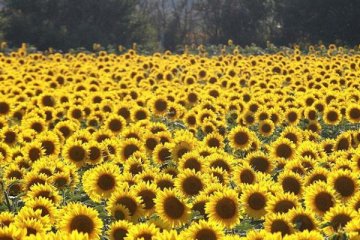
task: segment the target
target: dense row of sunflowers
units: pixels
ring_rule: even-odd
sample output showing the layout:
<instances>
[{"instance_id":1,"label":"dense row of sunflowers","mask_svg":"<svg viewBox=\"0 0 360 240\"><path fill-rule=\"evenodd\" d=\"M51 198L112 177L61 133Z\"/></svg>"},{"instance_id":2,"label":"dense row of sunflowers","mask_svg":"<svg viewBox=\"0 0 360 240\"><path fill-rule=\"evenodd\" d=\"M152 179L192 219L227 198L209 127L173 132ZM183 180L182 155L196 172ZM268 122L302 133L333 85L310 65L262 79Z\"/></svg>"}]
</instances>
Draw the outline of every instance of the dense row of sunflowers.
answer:
<instances>
[{"instance_id":1,"label":"dense row of sunflowers","mask_svg":"<svg viewBox=\"0 0 360 240\"><path fill-rule=\"evenodd\" d=\"M243 56L238 54L210 57L187 55L155 54L151 56L141 56L132 51L120 56L105 53L93 54L53 54L49 55L13 53L9 56L0 55L0 171L1 175L0 210L0 239L145 239L173 240L180 239L214 240L221 239L320 239L331 237L357 238L360 231L360 195L359 191L360 151L360 57L349 55L326 56L303 55L297 50L291 55L281 54L257 56Z\"/></svg>"}]
</instances>

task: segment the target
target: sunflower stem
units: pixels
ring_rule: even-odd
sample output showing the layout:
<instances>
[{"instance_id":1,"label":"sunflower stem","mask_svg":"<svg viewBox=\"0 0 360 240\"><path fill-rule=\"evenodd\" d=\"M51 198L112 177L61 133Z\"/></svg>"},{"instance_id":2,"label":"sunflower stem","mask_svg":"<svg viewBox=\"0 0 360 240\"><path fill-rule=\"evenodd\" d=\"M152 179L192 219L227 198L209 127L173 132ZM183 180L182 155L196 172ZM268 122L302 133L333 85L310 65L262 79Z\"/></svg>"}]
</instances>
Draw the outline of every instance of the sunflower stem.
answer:
<instances>
[{"instance_id":1,"label":"sunflower stem","mask_svg":"<svg viewBox=\"0 0 360 240\"><path fill-rule=\"evenodd\" d=\"M4 193L6 205L8 209L11 213L12 209L12 207L10 203L9 197L7 191L5 190L4 183L2 182L0 182L3 193Z\"/></svg>"}]
</instances>

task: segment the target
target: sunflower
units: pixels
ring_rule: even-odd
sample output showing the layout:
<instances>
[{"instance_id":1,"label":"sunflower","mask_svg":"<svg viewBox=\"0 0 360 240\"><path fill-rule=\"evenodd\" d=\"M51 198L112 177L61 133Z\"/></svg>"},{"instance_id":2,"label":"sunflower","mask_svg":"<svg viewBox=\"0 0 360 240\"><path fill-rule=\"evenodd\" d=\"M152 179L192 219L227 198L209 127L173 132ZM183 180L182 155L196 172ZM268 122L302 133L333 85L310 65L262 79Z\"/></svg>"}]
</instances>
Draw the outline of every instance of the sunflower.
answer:
<instances>
[{"instance_id":1,"label":"sunflower","mask_svg":"<svg viewBox=\"0 0 360 240\"><path fill-rule=\"evenodd\" d=\"M2 182L4 183L4 189L7 189L7 192L9 196L13 197L17 197L25 191L28 189L25 189L24 183L23 181L11 180L6 180ZM3 196L3 192L1 190L0 197L0 201L1 203L4 199L5 200Z\"/></svg>"},{"instance_id":2,"label":"sunflower","mask_svg":"<svg viewBox=\"0 0 360 240\"><path fill-rule=\"evenodd\" d=\"M337 125L341 122L342 118L342 116L340 110L336 108L332 107L327 107L324 112L323 114L323 118L324 122L328 125Z\"/></svg>"},{"instance_id":3,"label":"sunflower","mask_svg":"<svg viewBox=\"0 0 360 240\"><path fill-rule=\"evenodd\" d=\"M280 232L282 236L282 237L292 234L294 230L292 224L286 216L282 214L277 214L274 213L266 215L264 225L264 229L272 233Z\"/></svg>"},{"instance_id":4,"label":"sunflower","mask_svg":"<svg viewBox=\"0 0 360 240\"><path fill-rule=\"evenodd\" d=\"M326 182L327 182L327 177L328 179L329 172L327 169L320 167L315 167L310 173L309 172L305 178L304 183L305 181L305 186L308 186L313 184L319 181Z\"/></svg>"},{"instance_id":5,"label":"sunflower","mask_svg":"<svg viewBox=\"0 0 360 240\"><path fill-rule=\"evenodd\" d=\"M313 159L316 159L320 157L321 156L320 149L319 149L317 144L313 142L309 141L304 141L300 144L299 144L296 150L296 155L300 157L309 157Z\"/></svg>"},{"instance_id":6,"label":"sunflower","mask_svg":"<svg viewBox=\"0 0 360 240\"><path fill-rule=\"evenodd\" d=\"M348 234L349 238L349 239L356 240L354 239L359 239L360 225L360 217L357 216L348 222L347 222L346 226L342 226L347 234Z\"/></svg>"},{"instance_id":7,"label":"sunflower","mask_svg":"<svg viewBox=\"0 0 360 240\"><path fill-rule=\"evenodd\" d=\"M216 118L215 115L215 113L211 110L204 108L206 109L200 109L196 116L196 121L198 124L202 124L206 121L204 120L211 120Z\"/></svg>"},{"instance_id":8,"label":"sunflower","mask_svg":"<svg viewBox=\"0 0 360 240\"><path fill-rule=\"evenodd\" d=\"M251 143L255 137L253 133L248 129L248 128L239 126L234 128L229 132L229 133L228 137L230 145L233 149L246 151L247 150L251 147Z\"/></svg>"},{"instance_id":9,"label":"sunflower","mask_svg":"<svg viewBox=\"0 0 360 240\"><path fill-rule=\"evenodd\" d=\"M87 163L91 165L96 165L102 163L104 159L104 153L105 143L102 144L92 140L86 144L86 146L88 150L88 154Z\"/></svg>"},{"instance_id":10,"label":"sunflower","mask_svg":"<svg viewBox=\"0 0 360 240\"><path fill-rule=\"evenodd\" d=\"M80 121L82 120L84 116L84 112L82 107L80 106L71 106L67 111L67 115L68 119L72 119L75 120Z\"/></svg>"},{"instance_id":11,"label":"sunflower","mask_svg":"<svg viewBox=\"0 0 360 240\"><path fill-rule=\"evenodd\" d=\"M169 131L161 131L163 132L156 133L156 136L160 139L160 143L162 144L169 143L173 142L172 135Z\"/></svg>"},{"instance_id":12,"label":"sunflower","mask_svg":"<svg viewBox=\"0 0 360 240\"><path fill-rule=\"evenodd\" d=\"M27 190L31 189L32 186L37 185L42 185L47 183L48 181L49 183L49 176L45 175L47 174L40 173L40 174L33 171L30 171L25 175L24 180L23 179L25 189Z\"/></svg>"},{"instance_id":13,"label":"sunflower","mask_svg":"<svg viewBox=\"0 0 360 240\"><path fill-rule=\"evenodd\" d=\"M129 230L132 226L132 224L130 222L122 220L117 220L119 221L114 222L109 226L108 235L110 239L111 240L124 240L127 235L129 231Z\"/></svg>"},{"instance_id":14,"label":"sunflower","mask_svg":"<svg viewBox=\"0 0 360 240\"><path fill-rule=\"evenodd\" d=\"M79 141L67 141L62 151L62 155L64 158L64 160L70 163L75 165L79 168L85 165L87 160L88 160L88 150L87 146L83 144Z\"/></svg>"},{"instance_id":15,"label":"sunflower","mask_svg":"<svg viewBox=\"0 0 360 240\"><path fill-rule=\"evenodd\" d=\"M157 96L156 98L152 99L150 104L151 106L151 111L156 115L162 115L166 113L168 109L169 105L167 99L165 97L161 96Z\"/></svg>"},{"instance_id":16,"label":"sunflower","mask_svg":"<svg viewBox=\"0 0 360 240\"><path fill-rule=\"evenodd\" d=\"M119 187L120 183L120 170L118 166L114 164L110 163L104 163L106 164L99 165L91 169L86 171L83 175L82 181L84 190L93 201L98 202L104 199L108 199L115 190Z\"/></svg>"},{"instance_id":17,"label":"sunflower","mask_svg":"<svg viewBox=\"0 0 360 240\"><path fill-rule=\"evenodd\" d=\"M286 213L295 208L298 207L298 200L297 196L291 193L279 193L274 196L272 196L269 200L266 208L266 212L273 213Z\"/></svg>"},{"instance_id":18,"label":"sunflower","mask_svg":"<svg viewBox=\"0 0 360 240\"><path fill-rule=\"evenodd\" d=\"M22 127L24 127L24 129L31 129L37 132L38 133L40 133L46 130L47 129L45 120L37 117L33 117L35 118L29 118L22 122Z\"/></svg>"},{"instance_id":19,"label":"sunflower","mask_svg":"<svg viewBox=\"0 0 360 240\"><path fill-rule=\"evenodd\" d=\"M237 167L236 168L233 174L232 180L236 183L239 187L245 184L250 184L250 185L255 183L257 179L256 173L251 167L248 163L245 162Z\"/></svg>"},{"instance_id":20,"label":"sunflower","mask_svg":"<svg viewBox=\"0 0 360 240\"><path fill-rule=\"evenodd\" d=\"M283 239L280 232L272 233L269 232L265 230L259 230L261 231L255 230L249 230L246 234L246 239L251 240L257 240L268 239L281 240ZM232 238L234 236L231 236L231 238L225 240L231 240Z\"/></svg>"},{"instance_id":21,"label":"sunflower","mask_svg":"<svg viewBox=\"0 0 360 240\"><path fill-rule=\"evenodd\" d=\"M17 164L10 164L3 170L5 170L3 176L5 179L12 180L19 180L24 178L26 171L18 166Z\"/></svg>"},{"instance_id":22,"label":"sunflower","mask_svg":"<svg viewBox=\"0 0 360 240\"><path fill-rule=\"evenodd\" d=\"M41 212L41 217L43 217L48 216L51 223L54 223L55 222L55 218L57 211L57 210L53 202L46 198L42 197L39 197L35 199L31 199L28 201L26 201L25 206L26 207L33 209L35 211L40 210Z\"/></svg>"},{"instance_id":23,"label":"sunflower","mask_svg":"<svg viewBox=\"0 0 360 240\"><path fill-rule=\"evenodd\" d=\"M69 139L74 140L78 140L85 144L86 143L88 143L92 138L92 134L86 129L81 129L75 132L74 133Z\"/></svg>"},{"instance_id":24,"label":"sunflower","mask_svg":"<svg viewBox=\"0 0 360 240\"><path fill-rule=\"evenodd\" d=\"M218 152L220 153L215 153L205 158L206 163L207 163L210 168L220 168L229 173L231 173L233 170L233 165L235 161L232 157L226 154L222 153Z\"/></svg>"},{"instance_id":25,"label":"sunflower","mask_svg":"<svg viewBox=\"0 0 360 240\"><path fill-rule=\"evenodd\" d=\"M46 233L46 229L43 228L42 223L37 220L33 218L28 218L30 219L24 219L26 220L16 222L15 225L17 229L23 229L26 231L25 236L28 236L40 234L44 234Z\"/></svg>"},{"instance_id":26,"label":"sunflower","mask_svg":"<svg viewBox=\"0 0 360 240\"><path fill-rule=\"evenodd\" d=\"M157 240L176 240L180 238L180 236L177 232L176 230L164 230L158 234L155 238Z\"/></svg>"},{"instance_id":27,"label":"sunflower","mask_svg":"<svg viewBox=\"0 0 360 240\"><path fill-rule=\"evenodd\" d=\"M31 199L36 199L41 197L45 198L49 200L56 205L60 203L62 199L62 198L55 187L51 185L47 184L37 184L33 186L29 190L24 197L25 200L27 201Z\"/></svg>"},{"instance_id":28,"label":"sunflower","mask_svg":"<svg viewBox=\"0 0 360 240\"><path fill-rule=\"evenodd\" d=\"M120 147L119 145L120 159L122 163L126 162L134 153L139 152L145 152L144 146L143 146L142 142L133 138L129 138L131 139L126 139L122 141Z\"/></svg>"},{"instance_id":29,"label":"sunflower","mask_svg":"<svg viewBox=\"0 0 360 240\"><path fill-rule=\"evenodd\" d=\"M359 187L358 177L356 173L346 170L338 170L330 173L328 179L327 183L345 200L351 198L358 191Z\"/></svg>"},{"instance_id":30,"label":"sunflower","mask_svg":"<svg viewBox=\"0 0 360 240\"><path fill-rule=\"evenodd\" d=\"M177 162L184 154L193 150L195 146L194 145L194 140L190 138L186 137L185 138L185 139L180 138L175 138L172 150L172 159Z\"/></svg>"},{"instance_id":31,"label":"sunflower","mask_svg":"<svg viewBox=\"0 0 360 240\"><path fill-rule=\"evenodd\" d=\"M159 144L154 148L152 156L154 161L159 164L162 164L168 161L171 161L172 159L172 154L173 144L167 143L163 144Z\"/></svg>"},{"instance_id":32,"label":"sunflower","mask_svg":"<svg viewBox=\"0 0 360 240\"><path fill-rule=\"evenodd\" d=\"M187 110L184 107L179 104L170 102L168 108L168 110L166 114L167 118L168 118L174 121L183 117L184 113Z\"/></svg>"},{"instance_id":33,"label":"sunflower","mask_svg":"<svg viewBox=\"0 0 360 240\"><path fill-rule=\"evenodd\" d=\"M86 206L80 203L70 203L60 210L59 217L57 224L59 230L65 233L70 233L74 231L81 233L87 233L90 239L98 239L100 235L103 224L102 220L99 218L98 213L95 209Z\"/></svg>"},{"instance_id":34,"label":"sunflower","mask_svg":"<svg viewBox=\"0 0 360 240\"><path fill-rule=\"evenodd\" d=\"M304 114L305 118L309 120L310 121L317 121L318 119L318 114L317 109L313 106L309 107L307 107L304 112Z\"/></svg>"},{"instance_id":35,"label":"sunflower","mask_svg":"<svg viewBox=\"0 0 360 240\"><path fill-rule=\"evenodd\" d=\"M155 238L160 232L160 230L153 224L145 223L142 223L138 224L131 226L128 232L126 238L125 236L124 240L137 240L144 239L148 240L155 239Z\"/></svg>"},{"instance_id":36,"label":"sunflower","mask_svg":"<svg viewBox=\"0 0 360 240\"><path fill-rule=\"evenodd\" d=\"M147 183L141 182L134 187L134 192L136 192L136 195L140 197L142 199L143 209L145 210L146 214L150 214L149 215L154 212L155 203L155 199L157 195L157 186L153 183Z\"/></svg>"},{"instance_id":37,"label":"sunflower","mask_svg":"<svg viewBox=\"0 0 360 240\"><path fill-rule=\"evenodd\" d=\"M41 107L52 107L52 108L56 106L56 98L50 94L46 94L45 93L41 94L38 98L39 98L39 101L38 102ZM61 75L60 77L62 78Z\"/></svg>"},{"instance_id":38,"label":"sunflower","mask_svg":"<svg viewBox=\"0 0 360 240\"><path fill-rule=\"evenodd\" d=\"M268 120L264 120L260 122L259 126L259 130L260 134L266 137L268 137L272 135L275 129L275 127L274 123L270 120L266 119Z\"/></svg>"},{"instance_id":39,"label":"sunflower","mask_svg":"<svg viewBox=\"0 0 360 240\"><path fill-rule=\"evenodd\" d=\"M292 209L286 214L289 220L294 226L296 229L302 232L305 231L314 231L318 230L318 221L314 213L310 210L301 208L302 207L298 207Z\"/></svg>"},{"instance_id":40,"label":"sunflower","mask_svg":"<svg viewBox=\"0 0 360 240\"><path fill-rule=\"evenodd\" d=\"M7 116L11 111L11 106L12 108L10 101L4 99L0 99L0 116Z\"/></svg>"},{"instance_id":41,"label":"sunflower","mask_svg":"<svg viewBox=\"0 0 360 240\"><path fill-rule=\"evenodd\" d=\"M339 201L339 197L337 193L329 186L324 182L317 182L307 187L306 187L304 196L305 204L306 207L321 216L337 205Z\"/></svg>"},{"instance_id":42,"label":"sunflower","mask_svg":"<svg viewBox=\"0 0 360 240\"><path fill-rule=\"evenodd\" d=\"M150 116L150 111L148 109L141 107L134 107L131 111L131 119L135 122L143 120L147 120Z\"/></svg>"},{"instance_id":43,"label":"sunflower","mask_svg":"<svg viewBox=\"0 0 360 240\"><path fill-rule=\"evenodd\" d=\"M59 190L64 190L67 188L73 188L72 183L72 179L70 171L60 171L62 172L57 172L53 174L50 178L50 182Z\"/></svg>"},{"instance_id":44,"label":"sunflower","mask_svg":"<svg viewBox=\"0 0 360 240\"><path fill-rule=\"evenodd\" d=\"M206 167L206 163L203 157L201 157L197 151L190 151L192 152L185 153L179 161L178 164L179 169L183 170L186 169L194 170L196 172L202 171L201 172L205 171Z\"/></svg>"},{"instance_id":45,"label":"sunflower","mask_svg":"<svg viewBox=\"0 0 360 240\"><path fill-rule=\"evenodd\" d=\"M341 134L336 138L336 142L334 148L335 151L339 151L343 150L346 151L350 149L351 147L351 134L349 132L345 132Z\"/></svg>"},{"instance_id":46,"label":"sunflower","mask_svg":"<svg viewBox=\"0 0 360 240\"><path fill-rule=\"evenodd\" d=\"M60 135L62 139L61 140L63 141L71 136L78 128L78 126L74 121L66 120L67 121L62 121L57 124L56 124L55 128L55 132L58 133L59 137Z\"/></svg>"},{"instance_id":47,"label":"sunflower","mask_svg":"<svg viewBox=\"0 0 360 240\"><path fill-rule=\"evenodd\" d=\"M111 206L107 207L110 217L111 216L116 220L123 220L128 222L131 221L130 210L129 212L128 208L123 205L119 204L118 204Z\"/></svg>"},{"instance_id":48,"label":"sunflower","mask_svg":"<svg viewBox=\"0 0 360 240\"><path fill-rule=\"evenodd\" d=\"M302 193L303 189L303 180L301 176L301 175L291 172L284 172L280 174L277 181L281 185L284 192L287 193L287 192L292 193L298 196Z\"/></svg>"},{"instance_id":49,"label":"sunflower","mask_svg":"<svg viewBox=\"0 0 360 240\"><path fill-rule=\"evenodd\" d=\"M306 172L306 170L304 166L302 165L302 161L299 159L295 159L286 163L286 165L284 167L284 171L288 171L304 176Z\"/></svg>"},{"instance_id":50,"label":"sunflower","mask_svg":"<svg viewBox=\"0 0 360 240\"><path fill-rule=\"evenodd\" d=\"M291 125L296 126L299 122L301 118L301 114L299 110L294 108L288 108L285 113L284 116L287 122Z\"/></svg>"},{"instance_id":51,"label":"sunflower","mask_svg":"<svg viewBox=\"0 0 360 240\"><path fill-rule=\"evenodd\" d=\"M324 231L327 235L331 235L342 231L350 221L358 216L358 213L353 210L348 208L345 206L337 206L332 208L324 215L323 219L324 223L329 223L329 226L325 227Z\"/></svg>"},{"instance_id":52,"label":"sunflower","mask_svg":"<svg viewBox=\"0 0 360 240\"><path fill-rule=\"evenodd\" d=\"M359 210L360 212L360 193L357 193L349 199L346 204L348 207L349 208L354 210L358 212Z\"/></svg>"},{"instance_id":53,"label":"sunflower","mask_svg":"<svg viewBox=\"0 0 360 240\"><path fill-rule=\"evenodd\" d=\"M202 132L203 132L207 135L212 134L210 133L215 133L216 131L216 126L215 122L209 119L205 119L203 123L201 124L201 128Z\"/></svg>"},{"instance_id":54,"label":"sunflower","mask_svg":"<svg viewBox=\"0 0 360 240\"><path fill-rule=\"evenodd\" d=\"M132 174L134 176L135 176L142 173L148 166L141 158L136 157L132 157L125 163L124 168L124 172Z\"/></svg>"},{"instance_id":55,"label":"sunflower","mask_svg":"<svg viewBox=\"0 0 360 240\"><path fill-rule=\"evenodd\" d=\"M206 206L205 210L209 217L209 221L213 221L222 226L230 228L234 226L240 222L240 206L239 202L238 195L234 190L227 189L222 192L215 192L213 196L209 200Z\"/></svg>"},{"instance_id":56,"label":"sunflower","mask_svg":"<svg viewBox=\"0 0 360 240\"><path fill-rule=\"evenodd\" d=\"M214 240L223 239L224 236L223 229L218 225L214 222L201 220L200 222L193 224L183 233L182 237L185 239L210 240Z\"/></svg>"},{"instance_id":57,"label":"sunflower","mask_svg":"<svg viewBox=\"0 0 360 240\"><path fill-rule=\"evenodd\" d=\"M5 163L9 161L11 157L10 153L11 151L10 147L7 144L0 142L0 162Z\"/></svg>"},{"instance_id":58,"label":"sunflower","mask_svg":"<svg viewBox=\"0 0 360 240\"><path fill-rule=\"evenodd\" d=\"M295 145L299 145L299 143L301 143L303 139L303 135L301 131L302 130L297 127L291 126L288 126L282 131L281 136L282 137L286 138L293 142Z\"/></svg>"},{"instance_id":59,"label":"sunflower","mask_svg":"<svg viewBox=\"0 0 360 240\"><path fill-rule=\"evenodd\" d=\"M148 167L146 170L135 176L135 181L142 181L146 182L153 183L155 179L155 176L159 173L159 169L154 167Z\"/></svg>"},{"instance_id":60,"label":"sunflower","mask_svg":"<svg viewBox=\"0 0 360 240\"><path fill-rule=\"evenodd\" d=\"M49 240L53 239L60 240L89 240L89 237L87 233L79 232L76 230L75 230L70 233L66 233L62 231L57 231L56 234L52 233L52 232L41 235L36 239L32 239L30 240L44 239ZM23 240L27 240L29 239L25 239Z\"/></svg>"},{"instance_id":61,"label":"sunflower","mask_svg":"<svg viewBox=\"0 0 360 240\"><path fill-rule=\"evenodd\" d=\"M35 131L31 129L24 129L23 131L19 133L19 141L18 141L20 144L29 143L33 141L34 140L36 135L37 135L36 131Z\"/></svg>"},{"instance_id":62,"label":"sunflower","mask_svg":"<svg viewBox=\"0 0 360 240\"><path fill-rule=\"evenodd\" d=\"M106 122L104 124L105 127L115 134L117 134L121 132L121 131L125 129L126 125L126 121L123 117L119 116L116 114L109 114L111 115L107 116Z\"/></svg>"},{"instance_id":63,"label":"sunflower","mask_svg":"<svg viewBox=\"0 0 360 240\"><path fill-rule=\"evenodd\" d=\"M207 203L209 199L208 198L205 194L201 194L197 196L196 196L194 200L191 204L191 209L194 215L195 214L199 214L202 219L208 220L208 216L205 210L206 204Z\"/></svg>"},{"instance_id":64,"label":"sunflower","mask_svg":"<svg viewBox=\"0 0 360 240\"><path fill-rule=\"evenodd\" d=\"M18 239L22 239L25 235L26 237L26 229L20 229L17 227L13 225L12 226L6 227L0 227L0 239L5 239L3 240L9 239L7 240Z\"/></svg>"},{"instance_id":65,"label":"sunflower","mask_svg":"<svg viewBox=\"0 0 360 240\"><path fill-rule=\"evenodd\" d=\"M146 133L145 133L142 138L144 146L149 154L151 154L159 143L160 141L159 137L152 133L148 133L150 132Z\"/></svg>"},{"instance_id":66,"label":"sunflower","mask_svg":"<svg viewBox=\"0 0 360 240\"><path fill-rule=\"evenodd\" d=\"M38 221L42 226L43 231L47 231L51 229L51 222L49 216L42 213L42 210L38 209L36 210L30 207L25 206L20 209L15 218L15 225L16 225L30 219L34 219Z\"/></svg>"},{"instance_id":67,"label":"sunflower","mask_svg":"<svg viewBox=\"0 0 360 240\"><path fill-rule=\"evenodd\" d=\"M43 148L45 152L44 153L45 156L58 156L60 152L60 141L58 137L55 133L50 131L46 131L37 136L36 140L41 143L42 150Z\"/></svg>"},{"instance_id":68,"label":"sunflower","mask_svg":"<svg viewBox=\"0 0 360 240\"><path fill-rule=\"evenodd\" d=\"M18 140L18 133L19 129L12 127L13 128L6 127L4 128L2 128L0 134L0 138L2 141L10 146L12 146L16 144Z\"/></svg>"},{"instance_id":69,"label":"sunflower","mask_svg":"<svg viewBox=\"0 0 360 240\"><path fill-rule=\"evenodd\" d=\"M112 138L113 134L114 133L110 130L105 128L102 128L97 131L95 131L92 135L93 139L99 143L103 143L104 141L109 140Z\"/></svg>"},{"instance_id":70,"label":"sunflower","mask_svg":"<svg viewBox=\"0 0 360 240\"><path fill-rule=\"evenodd\" d=\"M15 220L15 216L14 214L10 212L5 211L1 213L0 214L0 229L3 228L8 227L13 224Z\"/></svg>"},{"instance_id":71,"label":"sunflower","mask_svg":"<svg viewBox=\"0 0 360 240\"><path fill-rule=\"evenodd\" d=\"M217 168L211 168L208 172L208 173L210 176L210 178L214 179L215 182L218 182L226 186L227 185L230 183L229 173L221 168L219 167L215 167ZM210 181L212 181L211 179Z\"/></svg>"},{"instance_id":72,"label":"sunflower","mask_svg":"<svg viewBox=\"0 0 360 240\"><path fill-rule=\"evenodd\" d=\"M360 108L358 104L353 103L348 105L347 104L346 111L346 117L349 122L354 123L359 123L360 121Z\"/></svg>"},{"instance_id":73,"label":"sunflower","mask_svg":"<svg viewBox=\"0 0 360 240\"><path fill-rule=\"evenodd\" d=\"M252 168L256 171L264 173L269 173L271 172L273 168L273 164L269 157L267 155L260 151L256 151L251 153L246 156L246 160Z\"/></svg>"},{"instance_id":74,"label":"sunflower","mask_svg":"<svg viewBox=\"0 0 360 240\"><path fill-rule=\"evenodd\" d=\"M206 136L203 140L203 141L205 144L206 145L213 148L223 149L224 147L224 139L222 135L218 133L214 132L213 133L206 135Z\"/></svg>"},{"instance_id":75,"label":"sunflower","mask_svg":"<svg viewBox=\"0 0 360 240\"><path fill-rule=\"evenodd\" d=\"M31 162L35 162L39 160L45 154L45 150L42 148L41 143L42 142L37 141L33 141L25 146L22 150L22 153L24 157L29 159Z\"/></svg>"},{"instance_id":76,"label":"sunflower","mask_svg":"<svg viewBox=\"0 0 360 240\"><path fill-rule=\"evenodd\" d=\"M321 132L322 127L320 123L317 121L311 121L307 126L307 128L308 130L313 132L316 133L320 134Z\"/></svg>"},{"instance_id":77,"label":"sunflower","mask_svg":"<svg viewBox=\"0 0 360 240\"><path fill-rule=\"evenodd\" d=\"M259 184L253 184L255 185L250 185L244 186L243 192L241 196L241 202L243 203L245 208L245 212L251 217L255 218L259 218L263 217L266 213L266 209L270 196L270 195L266 187Z\"/></svg>"},{"instance_id":78,"label":"sunflower","mask_svg":"<svg viewBox=\"0 0 360 240\"><path fill-rule=\"evenodd\" d=\"M286 138L279 138L274 142L272 143L271 148L271 154L275 159L286 160L290 160L294 157L295 153L295 145L293 142Z\"/></svg>"},{"instance_id":79,"label":"sunflower","mask_svg":"<svg viewBox=\"0 0 360 240\"><path fill-rule=\"evenodd\" d=\"M121 102L118 106L115 112L116 112L117 115L123 117L126 121L130 121L131 116L132 104L128 104L128 103Z\"/></svg>"},{"instance_id":80,"label":"sunflower","mask_svg":"<svg viewBox=\"0 0 360 240\"><path fill-rule=\"evenodd\" d=\"M155 206L156 212L162 220L172 227L181 226L187 222L190 216L190 209L185 202L184 203L180 197L179 199L177 192L173 190L165 190L158 193L155 200Z\"/></svg>"},{"instance_id":81,"label":"sunflower","mask_svg":"<svg viewBox=\"0 0 360 240\"><path fill-rule=\"evenodd\" d=\"M172 175L164 173L163 173L155 176L155 181L154 181L158 188L163 191L163 190L168 189L173 189L175 186L174 180Z\"/></svg>"},{"instance_id":82,"label":"sunflower","mask_svg":"<svg viewBox=\"0 0 360 240\"><path fill-rule=\"evenodd\" d=\"M186 169L181 172L177 177L175 181L175 185L178 191L185 195L187 197L195 196L199 194L204 188L207 179L204 174L198 173L200 172L195 172L194 170Z\"/></svg>"},{"instance_id":83,"label":"sunflower","mask_svg":"<svg viewBox=\"0 0 360 240\"><path fill-rule=\"evenodd\" d=\"M325 139L321 142L321 146L324 152L329 155L330 154L333 152L336 141L333 139Z\"/></svg>"},{"instance_id":84,"label":"sunflower","mask_svg":"<svg viewBox=\"0 0 360 240\"><path fill-rule=\"evenodd\" d=\"M183 120L185 124L188 128L195 127L197 126L197 123L198 121L196 117L196 113L192 111L187 112L183 117Z\"/></svg>"},{"instance_id":85,"label":"sunflower","mask_svg":"<svg viewBox=\"0 0 360 240\"><path fill-rule=\"evenodd\" d=\"M143 211L142 199L136 195L133 191L129 191L128 187L123 189L123 190L119 189L112 194L108 202L107 203L107 210L113 214L117 220L122 220L126 219L127 214L122 214L127 212L122 209L124 208L119 208L120 211L115 211L118 205L125 207L129 212L130 219L135 221L135 220L139 219L137 218L142 215ZM120 218L116 217L118 216L122 218ZM123 218L125 219L120 219Z\"/></svg>"}]
</instances>

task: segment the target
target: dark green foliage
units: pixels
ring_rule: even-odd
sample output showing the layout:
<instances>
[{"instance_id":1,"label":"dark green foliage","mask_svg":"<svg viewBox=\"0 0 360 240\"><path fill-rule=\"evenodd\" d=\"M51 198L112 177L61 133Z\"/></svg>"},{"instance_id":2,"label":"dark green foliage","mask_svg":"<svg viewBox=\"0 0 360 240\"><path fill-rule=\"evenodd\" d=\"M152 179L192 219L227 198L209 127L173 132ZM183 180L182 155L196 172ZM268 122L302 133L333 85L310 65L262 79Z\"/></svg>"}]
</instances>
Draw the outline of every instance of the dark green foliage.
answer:
<instances>
[{"instance_id":1,"label":"dark green foliage","mask_svg":"<svg viewBox=\"0 0 360 240\"><path fill-rule=\"evenodd\" d=\"M137 30L138 24L132 22L132 15L135 9L136 1L130 0L78 0L74 1L70 0L5 0L5 7L3 13L5 19L4 30L5 39L16 45L20 45L24 41L36 46L40 49L45 49L49 47L66 50L70 48L76 48L80 47L91 48L93 43L99 43L103 45L114 44L128 44L135 40L133 33Z\"/></svg>"},{"instance_id":2,"label":"dark green foliage","mask_svg":"<svg viewBox=\"0 0 360 240\"><path fill-rule=\"evenodd\" d=\"M358 34L360 30L360 20L359 16L360 10L360 1L356 0L329 0L325 1L321 0L277 0L277 17L281 23L282 29L282 35L276 40L280 44L299 42L318 43L320 40L327 44L338 42L352 46L360 43L360 35Z\"/></svg>"}]
</instances>

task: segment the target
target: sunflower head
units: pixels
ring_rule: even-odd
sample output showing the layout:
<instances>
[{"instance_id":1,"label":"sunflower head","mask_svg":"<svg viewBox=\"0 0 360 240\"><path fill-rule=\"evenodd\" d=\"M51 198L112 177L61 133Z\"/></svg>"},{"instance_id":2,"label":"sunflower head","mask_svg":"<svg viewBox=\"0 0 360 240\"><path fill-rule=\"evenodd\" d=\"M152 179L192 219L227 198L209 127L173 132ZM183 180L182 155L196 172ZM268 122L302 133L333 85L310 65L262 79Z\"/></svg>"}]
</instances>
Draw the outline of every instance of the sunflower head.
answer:
<instances>
[{"instance_id":1,"label":"sunflower head","mask_svg":"<svg viewBox=\"0 0 360 240\"><path fill-rule=\"evenodd\" d=\"M175 191L171 190L163 190L165 191L159 192L155 200L155 208L161 219L166 222L172 227L176 226L180 226L184 224L188 221L190 214L190 209L187 205L178 195Z\"/></svg>"},{"instance_id":2,"label":"sunflower head","mask_svg":"<svg viewBox=\"0 0 360 240\"><path fill-rule=\"evenodd\" d=\"M75 231L81 233L88 234L89 239L97 239L101 232L102 226L103 228L103 223L99 217L98 213L95 209L91 208L79 203L70 203L64 207L61 211L62 214L59 214L58 228L62 231L69 234Z\"/></svg>"},{"instance_id":3,"label":"sunflower head","mask_svg":"<svg viewBox=\"0 0 360 240\"><path fill-rule=\"evenodd\" d=\"M222 226L227 227L231 227L239 223L240 219L240 209L238 195L235 190L226 190L223 192L217 192L211 197L206 205L205 210L209 217L209 220L217 223Z\"/></svg>"}]
</instances>

